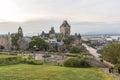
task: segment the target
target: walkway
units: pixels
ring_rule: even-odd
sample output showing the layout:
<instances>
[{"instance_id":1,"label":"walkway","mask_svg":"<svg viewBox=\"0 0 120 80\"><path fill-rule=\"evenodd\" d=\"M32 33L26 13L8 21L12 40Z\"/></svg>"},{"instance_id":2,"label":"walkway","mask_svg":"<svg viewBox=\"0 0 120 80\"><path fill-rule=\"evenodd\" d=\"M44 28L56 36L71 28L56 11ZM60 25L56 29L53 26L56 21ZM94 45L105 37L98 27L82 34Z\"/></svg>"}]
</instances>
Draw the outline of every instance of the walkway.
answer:
<instances>
[{"instance_id":1,"label":"walkway","mask_svg":"<svg viewBox=\"0 0 120 80\"><path fill-rule=\"evenodd\" d=\"M97 50L91 47L90 47L87 45L83 43L82 45L85 46L90 53L91 54L95 57L99 58L100 54L97 53Z\"/></svg>"},{"instance_id":2,"label":"walkway","mask_svg":"<svg viewBox=\"0 0 120 80\"><path fill-rule=\"evenodd\" d=\"M109 72L108 68L102 68L102 69L106 74L110 75L116 80L120 80L120 76L116 75L113 73L109 73Z\"/></svg>"},{"instance_id":3,"label":"walkway","mask_svg":"<svg viewBox=\"0 0 120 80\"><path fill-rule=\"evenodd\" d=\"M95 64L99 66L97 67L101 67L104 72L109 75L113 76L115 79L116 80L120 80L120 76L114 75L116 74L109 73L109 72L108 68L105 67L106 64L107 67L112 67L110 66L114 67L114 65L109 62L105 61L105 60L102 62L100 62L100 56L99 58L100 54L97 53L97 50L91 47L90 47L87 45L83 43L82 45L85 46L90 53L91 54L93 55L96 61L93 61L93 63L97 63Z\"/></svg>"},{"instance_id":4,"label":"walkway","mask_svg":"<svg viewBox=\"0 0 120 80\"><path fill-rule=\"evenodd\" d=\"M101 59L100 58L100 54L97 53L97 50L91 47L90 47L84 43L82 45L86 47L90 54L92 54L95 58L96 60L100 61ZM109 62L108 62L104 60L103 64L109 67L114 67L114 65Z\"/></svg>"}]
</instances>

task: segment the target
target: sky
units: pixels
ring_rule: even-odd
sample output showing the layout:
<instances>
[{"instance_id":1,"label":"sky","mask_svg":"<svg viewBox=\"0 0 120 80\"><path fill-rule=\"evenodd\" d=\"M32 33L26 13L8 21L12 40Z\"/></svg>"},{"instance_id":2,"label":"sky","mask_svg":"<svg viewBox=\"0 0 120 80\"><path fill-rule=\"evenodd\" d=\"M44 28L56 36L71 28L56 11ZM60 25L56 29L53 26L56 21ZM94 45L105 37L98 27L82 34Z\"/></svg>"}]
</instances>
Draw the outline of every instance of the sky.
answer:
<instances>
[{"instance_id":1,"label":"sky","mask_svg":"<svg viewBox=\"0 0 120 80\"><path fill-rule=\"evenodd\" d=\"M71 26L71 33L73 34L77 32L78 33L120 33L120 0L0 0L0 34L11 32L11 33L16 32L17 32L18 27L20 26L22 27L25 34L32 33L41 33L42 31L49 32L50 29L53 25L54 27L56 32L59 32L59 28L63 21L65 20L69 21L68 22Z\"/></svg>"}]
</instances>

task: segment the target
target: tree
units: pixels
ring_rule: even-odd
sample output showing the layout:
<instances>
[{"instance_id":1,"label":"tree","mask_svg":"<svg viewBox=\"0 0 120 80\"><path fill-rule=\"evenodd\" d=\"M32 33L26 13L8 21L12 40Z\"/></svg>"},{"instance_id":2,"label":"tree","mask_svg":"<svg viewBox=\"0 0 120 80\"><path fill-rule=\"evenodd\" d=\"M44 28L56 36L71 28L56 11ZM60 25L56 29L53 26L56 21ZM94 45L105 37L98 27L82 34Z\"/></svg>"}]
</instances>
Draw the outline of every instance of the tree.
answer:
<instances>
[{"instance_id":1,"label":"tree","mask_svg":"<svg viewBox=\"0 0 120 80\"><path fill-rule=\"evenodd\" d=\"M80 53L82 51L80 47L78 47L74 46L70 48L70 53Z\"/></svg>"},{"instance_id":2,"label":"tree","mask_svg":"<svg viewBox=\"0 0 120 80\"><path fill-rule=\"evenodd\" d=\"M102 58L112 63L117 64L119 62L120 56L120 44L115 43L111 43L109 46L105 47L104 47L102 55Z\"/></svg>"},{"instance_id":3,"label":"tree","mask_svg":"<svg viewBox=\"0 0 120 80\"><path fill-rule=\"evenodd\" d=\"M12 45L13 45L15 49L19 49L18 40L22 37L21 34L17 33L13 33L15 34L11 34L11 39Z\"/></svg>"},{"instance_id":4,"label":"tree","mask_svg":"<svg viewBox=\"0 0 120 80\"><path fill-rule=\"evenodd\" d=\"M86 58L69 58L65 60L64 59L63 65L66 67L90 67L90 64L88 63Z\"/></svg>"},{"instance_id":5,"label":"tree","mask_svg":"<svg viewBox=\"0 0 120 80\"><path fill-rule=\"evenodd\" d=\"M62 39L63 38L57 38L57 40L59 43Z\"/></svg>"},{"instance_id":6,"label":"tree","mask_svg":"<svg viewBox=\"0 0 120 80\"><path fill-rule=\"evenodd\" d=\"M74 42L75 38L71 37L65 37L67 38L63 39L64 45L65 43L65 48L69 50L71 46L71 43Z\"/></svg>"},{"instance_id":7,"label":"tree","mask_svg":"<svg viewBox=\"0 0 120 80\"><path fill-rule=\"evenodd\" d=\"M27 50L29 47L29 39L28 41L24 38L18 40L19 49L22 50Z\"/></svg>"},{"instance_id":8,"label":"tree","mask_svg":"<svg viewBox=\"0 0 120 80\"><path fill-rule=\"evenodd\" d=\"M41 50L47 50L49 48L49 44L39 37L38 36L34 36L33 35L32 40L29 44L29 48L32 49L34 49L34 46L36 46L36 49Z\"/></svg>"},{"instance_id":9,"label":"tree","mask_svg":"<svg viewBox=\"0 0 120 80\"><path fill-rule=\"evenodd\" d=\"M63 40L64 44L69 45L71 44L69 43L72 43L75 39L72 37L68 37Z\"/></svg>"}]
</instances>

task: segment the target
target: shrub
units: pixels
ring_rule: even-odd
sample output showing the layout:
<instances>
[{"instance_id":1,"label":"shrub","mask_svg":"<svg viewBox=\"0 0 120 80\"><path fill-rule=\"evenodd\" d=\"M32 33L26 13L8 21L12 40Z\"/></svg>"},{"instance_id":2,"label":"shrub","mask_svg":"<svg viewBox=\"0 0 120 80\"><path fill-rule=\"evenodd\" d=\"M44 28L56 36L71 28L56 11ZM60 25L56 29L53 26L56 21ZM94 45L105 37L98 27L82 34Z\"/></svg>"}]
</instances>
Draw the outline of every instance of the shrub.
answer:
<instances>
[{"instance_id":1,"label":"shrub","mask_svg":"<svg viewBox=\"0 0 120 80\"><path fill-rule=\"evenodd\" d=\"M88 62L85 60L87 59L81 58L82 59L76 58L68 58L70 59L66 59L63 63L65 67L90 67L90 63L89 65Z\"/></svg>"},{"instance_id":2,"label":"shrub","mask_svg":"<svg viewBox=\"0 0 120 80\"><path fill-rule=\"evenodd\" d=\"M76 58L71 58L64 61L64 66L69 67L79 67L79 60Z\"/></svg>"},{"instance_id":3,"label":"shrub","mask_svg":"<svg viewBox=\"0 0 120 80\"><path fill-rule=\"evenodd\" d=\"M32 64L34 64L34 60L32 59L28 60L27 59L25 63Z\"/></svg>"},{"instance_id":4,"label":"shrub","mask_svg":"<svg viewBox=\"0 0 120 80\"><path fill-rule=\"evenodd\" d=\"M34 59L34 57L30 55L28 58L30 61L30 59Z\"/></svg>"},{"instance_id":5,"label":"shrub","mask_svg":"<svg viewBox=\"0 0 120 80\"><path fill-rule=\"evenodd\" d=\"M56 50L54 49L50 49L49 52L56 52Z\"/></svg>"},{"instance_id":6,"label":"shrub","mask_svg":"<svg viewBox=\"0 0 120 80\"><path fill-rule=\"evenodd\" d=\"M8 55L18 55L17 51L16 53L11 53Z\"/></svg>"},{"instance_id":7,"label":"shrub","mask_svg":"<svg viewBox=\"0 0 120 80\"><path fill-rule=\"evenodd\" d=\"M15 64L21 63L22 59L21 57L10 57L6 58L0 58L0 65L4 65Z\"/></svg>"},{"instance_id":8,"label":"shrub","mask_svg":"<svg viewBox=\"0 0 120 80\"><path fill-rule=\"evenodd\" d=\"M82 51L81 48L74 46L70 48L70 53L80 53Z\"/></svg>"},{"instance_id":9,"label":"shrub","mask_svg":"<svg viewBox=\"0 0 120 80\"><path fill-rule=\"evenodd\" d=\"M4 54L2 55L8 55L10 53L4 52L0 52L0 55Z\"/></svg>"},{"instance_id":10,"label":"shrub","mask_svg":"<svg viewBox=\"0 0 120 80\"><path fill-rule=\"evenodd\" d=\"M44 62L40 60L36 60L30 59L32 60L27 60L27 62L25 63L37 65L42 65L43 63Z\"/></svg>"},{"instance_id":11,"label":"shrub","mask_svg":"<svg viewBox=\"0 0 120 80\"><path fill-rule=\"evenodd\" d=\"M90 65L86 60L86 58L81 58L80 61L80 66L83 67L90 67Z\"/></svg>"},{"instance_id":12,"label":"shrub","mask_svg":"<svg viewBox=\"0 0 120 80\"><path fill-rule=\"evenodd\" d=\"M10 55L18 55L19 53L19 51L12 51L11 50Z\"/></svg>"},{"instance_id":13,"label":"shrub","mask_svg":"<svg viewBox=\"0 0 120 80\"><path fill-rule=\"evenodd\" d=\"M73 57L77 57L79 55L75 54L66 54L65 56Z\"/></svg>"},{"instance_id":14,"label":"shrub","mask_svg":"<svg viewBox=\"0 0 120 80\"><path fill-rule=\"evenodd\" d=\"M43 63L43 61L39 60L35 60L34 63L36 65L42 65Z\"/></svg>"},{"instance_id":15,"label":"shrub","mask_svg":"<svg viewBox=\"0 0 120 80\"><path fill-rule=\"evenodd\" d=\"M50 54L46 54L42 56L45 57L43 58L50 57L52 56Z\"/></svg>"}]
</instances>

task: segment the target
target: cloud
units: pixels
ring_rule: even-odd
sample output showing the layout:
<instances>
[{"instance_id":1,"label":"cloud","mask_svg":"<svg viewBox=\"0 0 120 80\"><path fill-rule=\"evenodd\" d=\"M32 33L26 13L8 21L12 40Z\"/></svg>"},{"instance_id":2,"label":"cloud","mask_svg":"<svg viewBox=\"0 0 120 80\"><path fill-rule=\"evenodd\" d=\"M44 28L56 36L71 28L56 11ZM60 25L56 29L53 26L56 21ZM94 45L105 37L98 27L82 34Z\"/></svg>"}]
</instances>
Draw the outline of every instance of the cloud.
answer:
<instances>
[{"instance_id":1,"label":"cloud","mask_svg":"<svg viewBox=\"0 0 120 80\"><path fill-rule=\"evenodd\" d=\"M54 27L56 32L58 33L61 31L59 30L61 23L62 25L63 20L57 19L35 19L37 20L33 20L22 23L18 23L14 22L16 23L8 22L1 22L0 25L0 32L3 33L12 32L10 33L15 32L17 32L17 28L20 26L22 27L25 34L28 33L41 33L42 31L49 32L50 29L53 25ZM103 33L120 33L120 23L113 23L97 22L72 22L68 20L68 21L71 26L71 33L73 34L77 32L78 33L83 33L81 34L90 32Z\"/></svg>"},{"instance_id":2,"label":"cloud","mask_svg":"<svg viewBox=\"0 0 120 80\"><path fill-rule=\"evenodd\" d=\"M80 23L75 23L71 24L75 27L72 27L73 32L76 31L76 32L85 33L91 32L100 33L120 33L120 29L119 25L120 27L120 23L112 23L98 22L78 22Z\"/></svg>"},{"instance_id":3,"label":"cloud","mask_svg":"<svg viewBox=\"0 0 120 80\"><path fill-rule=\"evenodd\" d=\"M59 32L59 27L64 19L67 20L68 20L72 27L72 33L79 32L77 33L96 32L107 32L107 33L111 32L115 32L119 33L120 31L120 27L119 29L120 23L120 11L119 9L120 5L120 0L4 0L10 3L6 3L10 5L12 4L16 6L15 11L14 13L14 6L10 8L8 8L9 6L5 8L5 11L8 11L6 12L4 12L4 10L5 5L3 5L4 7L1 7L0 15L7 15L5 16L0 16L0 32L3 33L12 32L16 32L20 24L23 27L24 33L40 32L44 30L44 31L48 32L51 26L54 26L56 30L56 32ZM4 22L7 21L16 21L15 23L11 22ZM12 9L13 10L9 13L10 10L8 9ZM2 0L0 2L2 4ZM116 31L113 31L114 30Z\"/></svg>"},{"instance_id":4,"label":"cloud","mask_svg":"<svg viewBox=\"0 0 120 80\"><path fill-rule=\"evenodd\" d=\"M100 21L109 22L113 22L120 21L120 13L119 9L120 5L118 4L120 4L120 0L14 0L12 1L16 1L16 3L18 6L21 12L21 14L22 14L29 17L34 18L34 17L37 18L37 17L42 18L40 17L44 18L51 17L49 18L56 17L70 19L71 19L75 21L85 21L102 22ZM28 3L29 1L29 5Z\"/></svg>"}]
</instances>

